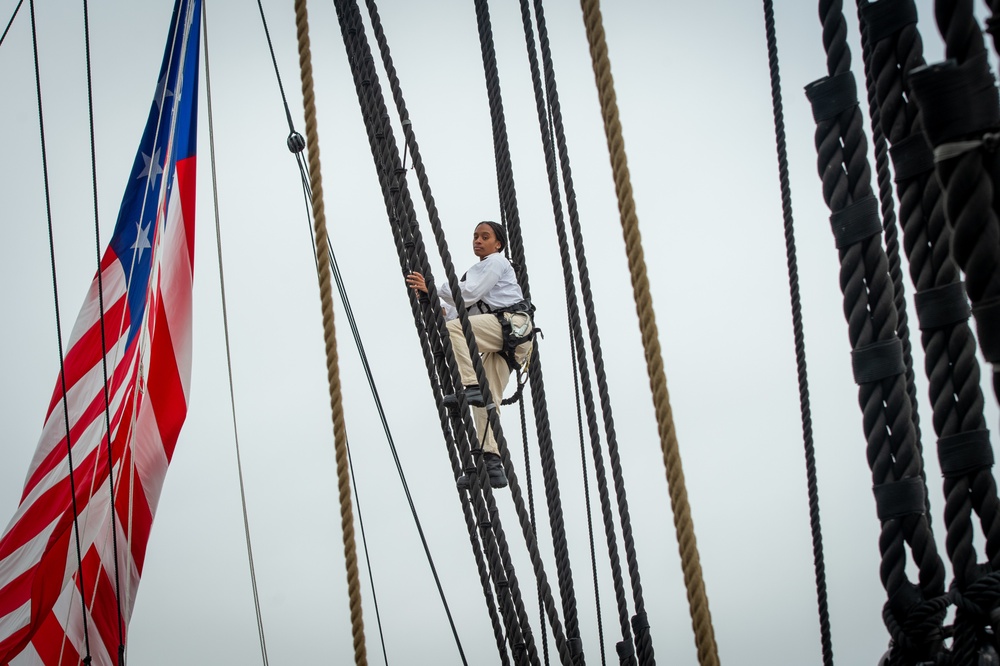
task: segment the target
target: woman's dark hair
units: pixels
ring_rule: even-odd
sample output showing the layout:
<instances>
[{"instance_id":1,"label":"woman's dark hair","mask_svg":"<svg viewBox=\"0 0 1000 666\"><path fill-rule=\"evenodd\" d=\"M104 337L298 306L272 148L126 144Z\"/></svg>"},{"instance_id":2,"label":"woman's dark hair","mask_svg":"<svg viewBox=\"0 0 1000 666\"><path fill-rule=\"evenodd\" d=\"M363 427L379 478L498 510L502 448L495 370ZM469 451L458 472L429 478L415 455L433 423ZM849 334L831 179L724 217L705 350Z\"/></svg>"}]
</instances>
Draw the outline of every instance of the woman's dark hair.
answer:
<instances>
[{"instance_id":1,"label":"woman's dark hair","mask_svg":"<svg viewBox=\"0 0 1000 666\"><path fill-rule=\"evenodd\" d=\"M507 248L507 238L505 229L499 224L495 222L486 220L477 223L476 227L482 224L490 226L496 238L501 242L501 251Z\"/></svg>"}]
</instances>

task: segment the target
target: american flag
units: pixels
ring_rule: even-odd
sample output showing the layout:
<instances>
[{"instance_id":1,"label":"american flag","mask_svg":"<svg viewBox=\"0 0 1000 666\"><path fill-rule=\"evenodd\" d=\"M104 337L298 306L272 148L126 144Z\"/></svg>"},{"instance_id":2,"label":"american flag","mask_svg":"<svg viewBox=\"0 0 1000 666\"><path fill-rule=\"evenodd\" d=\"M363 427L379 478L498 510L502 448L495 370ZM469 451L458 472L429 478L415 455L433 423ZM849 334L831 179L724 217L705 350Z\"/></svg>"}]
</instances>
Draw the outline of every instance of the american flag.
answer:
<instances>
[{"instance_id":1,"label":"american flag","mask_svg":"<svg viewBox=\"0 0 1000 666\"><path fill-rule=\"evenodd\" d=\"M104 307L102 314L96 275L75 324L18 507L0 541L0 664L79 664L89 657L93 665L118 665L144 561L145 550L162 485L187 410L191 354L191 297L194 251L196 121L201 0L176 0L155 96L112 237L99 266ZM102 356L102 317L106 351Z\"/></svg>"}]
</instances>

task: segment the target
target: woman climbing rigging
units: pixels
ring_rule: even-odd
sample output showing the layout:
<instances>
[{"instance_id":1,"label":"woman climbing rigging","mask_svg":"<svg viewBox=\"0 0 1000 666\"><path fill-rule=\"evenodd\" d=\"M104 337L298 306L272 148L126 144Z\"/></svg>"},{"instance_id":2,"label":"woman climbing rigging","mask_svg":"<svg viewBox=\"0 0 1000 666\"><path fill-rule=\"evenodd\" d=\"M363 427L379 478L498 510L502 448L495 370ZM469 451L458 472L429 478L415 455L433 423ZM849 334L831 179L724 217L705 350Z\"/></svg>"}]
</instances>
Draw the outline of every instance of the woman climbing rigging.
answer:
<instances>
[{"instance_id":1,"label":"woman climbing rigging","mask_svg":"<svg viewBox=\"0 0 1000 666\"><path fill-rule=\"evenodd\" d=\"M531 306L524 298L513 268L502 252L506 245L506 235L502 225L485 220L476 226L473 236L473 251L479 259L460 280L461 297L466 307L490 391L490 400L485 400L477 381L468 345L465 339L452 294L446 289L439 290L439 294L456 362L464 389L466 400L471 406L491 486L500 489L508 484L494 436L488 424L487 409L495 409L499 415L499 406L512 369L519 367L527 360L532 348ZM417 292L428 293L424 276L416 271L406 276L406 284ZM468 474L459 479L459 488L468 488L472 482ZM445 405L458 405L457 396L445 396Z\"/></svg>"}]
</instances>

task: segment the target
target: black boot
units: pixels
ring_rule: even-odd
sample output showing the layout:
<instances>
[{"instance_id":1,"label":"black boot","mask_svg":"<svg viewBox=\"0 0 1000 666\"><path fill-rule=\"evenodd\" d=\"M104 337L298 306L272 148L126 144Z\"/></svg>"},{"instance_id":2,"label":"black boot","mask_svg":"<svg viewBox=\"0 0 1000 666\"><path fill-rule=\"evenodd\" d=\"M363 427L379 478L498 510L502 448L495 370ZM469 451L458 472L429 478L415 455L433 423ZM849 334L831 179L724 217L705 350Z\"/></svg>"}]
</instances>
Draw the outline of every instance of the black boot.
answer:
<instances>
[{"instance_id":1,"label":"black boot","mask_svg":"<svg viewBox=\"0 0 1000 666\"><path fill-rule=\"evenodd\" d=\"M508 481L503 466L501 458L497 454L489 453L484 453L484 459L491 487L495 489L507 487Z\"/></svg>"},{"instance_id":2,"label":"black boot","mask_svg":"<svg viewBox=\"0 0 1000 666\"><path fill-rule=\"evenodd\" d=\"M492 453L484 453L483 458L491 487L495 489L504 488L509 484L503 467L501 458L497 455ZM467 472L457 479L457 487L461 490L466 490L470 489L472 485L473 477L476 472Z\"/></svg>"},{"instance_id":3,"label":"black boot","mask_svg":"<svg viewBox=\"0 0 1000 666\"><path fill-rule=\"evenodd\" d=\"M465 395L467 403L471 406L478 407L485 407L486 404L479 386L477 384L464 387L463 392ZM459 402L459 398L457 394L447 394L442 398L443 405L447 408L454 408L458 406Z\"/></svg>"}]
</instances>

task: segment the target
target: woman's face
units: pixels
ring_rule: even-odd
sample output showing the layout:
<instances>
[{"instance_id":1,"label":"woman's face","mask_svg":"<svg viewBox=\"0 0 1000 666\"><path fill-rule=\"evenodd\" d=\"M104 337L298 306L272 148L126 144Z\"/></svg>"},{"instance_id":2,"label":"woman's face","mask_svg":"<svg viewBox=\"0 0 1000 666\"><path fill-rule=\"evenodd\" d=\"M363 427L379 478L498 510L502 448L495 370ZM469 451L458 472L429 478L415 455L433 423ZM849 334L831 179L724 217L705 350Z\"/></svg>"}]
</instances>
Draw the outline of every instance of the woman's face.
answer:
<instances>
[{"instance_id":1,"label":"woman's face","mask_svg":"<svg viewBox=\"0 0 1000 666\"><path fill-rule=\"evenodd\" d=\"M502 246L490 225L484 223L476 226L473 238L473 246L474 254L481 259L486 257L500 250Z\"/></svg>"}]
</instances>

